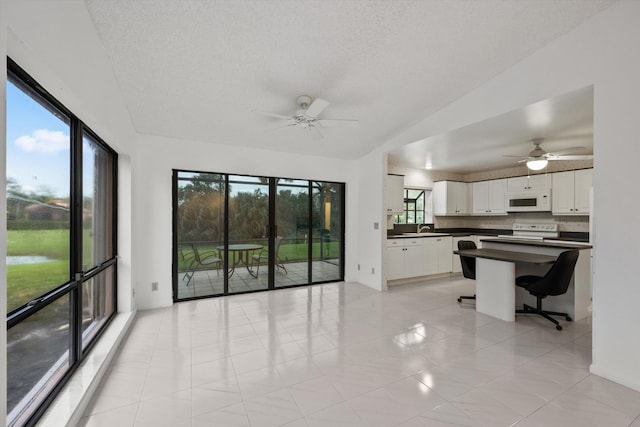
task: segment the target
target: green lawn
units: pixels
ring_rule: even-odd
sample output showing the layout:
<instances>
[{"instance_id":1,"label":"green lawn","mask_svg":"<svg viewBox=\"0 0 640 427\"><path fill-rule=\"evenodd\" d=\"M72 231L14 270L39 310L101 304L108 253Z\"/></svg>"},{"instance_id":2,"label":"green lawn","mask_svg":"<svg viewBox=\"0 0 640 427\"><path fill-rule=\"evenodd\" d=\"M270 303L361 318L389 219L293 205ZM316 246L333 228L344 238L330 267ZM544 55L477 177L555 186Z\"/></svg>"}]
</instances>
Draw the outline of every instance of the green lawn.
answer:
<instances>
[{"instance_id":1,"label":"green lawn","mask_svg":"<svg viewBox=\"0 0 640 427\"><path fill-rule=\"evenodd\" d=\"M7 310L10 311L18 307L69 280L69 230L7 230L7 256L45 256L52 261L34 264L7 265Z\"/></svg>"}]
</instances>

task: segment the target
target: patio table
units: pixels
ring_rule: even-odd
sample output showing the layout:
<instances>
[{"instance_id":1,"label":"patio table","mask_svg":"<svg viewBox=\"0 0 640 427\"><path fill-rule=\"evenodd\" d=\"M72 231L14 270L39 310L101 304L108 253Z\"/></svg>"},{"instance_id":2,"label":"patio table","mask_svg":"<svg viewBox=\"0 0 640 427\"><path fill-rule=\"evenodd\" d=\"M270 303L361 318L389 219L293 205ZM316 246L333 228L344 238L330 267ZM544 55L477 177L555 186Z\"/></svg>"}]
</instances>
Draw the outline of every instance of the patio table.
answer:
<instances>
[{"instance_id":1,"label":"patio table","mask_svg":"<svg viewBox=\"0 0 640 427\"><path fill-rule=\"evenodd\" d=\"M254 244L229 244L227 249L231 256L231 262L229 265L230 270L228 274L229 279L234 274L236 267L240 264L244 263L244 265L251 276L256 277L252 271L249 264L249 259L250 257L249 252L262 249L264 245ZM224 252L226 246L222 245L216 248Z\"/></svg>"}]
</instances>

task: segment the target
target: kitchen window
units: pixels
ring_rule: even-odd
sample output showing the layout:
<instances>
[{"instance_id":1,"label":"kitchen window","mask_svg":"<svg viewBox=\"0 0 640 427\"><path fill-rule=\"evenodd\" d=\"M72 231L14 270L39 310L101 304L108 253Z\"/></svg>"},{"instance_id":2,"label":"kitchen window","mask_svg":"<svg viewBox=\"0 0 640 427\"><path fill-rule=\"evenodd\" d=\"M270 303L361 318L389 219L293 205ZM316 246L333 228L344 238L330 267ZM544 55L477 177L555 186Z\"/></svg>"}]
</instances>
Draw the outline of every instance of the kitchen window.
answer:
<instances>
[{"instance_id":1,"label":"kitchen window","mask_svg":"<svg viewBox=\"0 0 640 427\"><path fill-rule=\"evenodd\" d=\"M404 190L404 214L396 215L395 219L395 223L400 224L417 224L432 223L433 221L431 202L431 190L406 188Z\"/></svg>"}]
</instances>

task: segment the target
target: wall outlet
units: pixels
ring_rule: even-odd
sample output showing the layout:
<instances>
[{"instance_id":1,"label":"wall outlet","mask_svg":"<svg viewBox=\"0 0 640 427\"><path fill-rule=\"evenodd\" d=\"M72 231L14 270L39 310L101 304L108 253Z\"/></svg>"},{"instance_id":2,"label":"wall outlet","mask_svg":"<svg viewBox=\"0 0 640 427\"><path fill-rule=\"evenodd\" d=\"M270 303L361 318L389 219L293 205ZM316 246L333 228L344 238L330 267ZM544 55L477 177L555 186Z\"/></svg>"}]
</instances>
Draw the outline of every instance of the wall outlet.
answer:
<instances>
[{"instance_id":1,"label":"wall outlet","mask_svg":"<svg viewBox=\"0 0 640 427\"><path fill-rule=\"evenodd\" d=\"M373 227L374 225L374 230L378 230L379 228L379 224L378 222L374 222Z\"/></svg>"},{"instance_id":2,"label":"wall outlet","mask_svg":"<svg viewBox=\"0 0 640 427\"><path fill-rule=\"evenodd\" d=\"M359 263L357 266L357 270L360 271L361 269L361 267Z\"/></svg>"},{"instance_id":3,"label":"wall outlet","mask_svg":"<svg viewBox=\"0 0 640 427\"><path fill-rule=\"evenodd\" d=\"M151 290L154 291L158 291L158 282L152 282L151 285Z\"/></svg>"},{"instance_id":4,"label":"wall outlet","mask_svg":"<svg viewBox=\"0 0 640 427\"><path fill-rule=\"evenodd\" d=\"M372 267L371 269L371 273L374 274L375 274L375 268Z\"/></svg>"}]
</instances>

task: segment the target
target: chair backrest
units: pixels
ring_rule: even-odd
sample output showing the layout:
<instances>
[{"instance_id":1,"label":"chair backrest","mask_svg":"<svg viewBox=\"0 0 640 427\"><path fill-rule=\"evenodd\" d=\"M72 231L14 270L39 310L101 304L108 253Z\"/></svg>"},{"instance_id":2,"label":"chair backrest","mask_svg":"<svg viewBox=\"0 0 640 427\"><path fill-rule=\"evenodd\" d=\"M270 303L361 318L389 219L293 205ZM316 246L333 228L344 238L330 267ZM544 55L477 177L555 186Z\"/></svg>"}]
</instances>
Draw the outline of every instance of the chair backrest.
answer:
<instances>
[{"instance_id":1,"label":"chair backrest","mask_svg":"<svg viewBox=\"0 0 640 427\"><path fill-rule=\"evenodd\" d=\"M469 279L475 280L476 268L476 259L473 257L459 256L462 268L463 276ZM458 243L458 250L477 249L475 242L470 240L459 240Z\"/></svg>"},{"instance_id":2,"label":"chair backrest","mask_svg":"<svg viewBox=\"0 0 640 427\"><path fill-rule=\"evenodd\" d=\"M201 260L199 252L196 245L194 244L191 245L193 250L194 259L197 263L201 263Z\"/></svg>"},{"instance_id":3,"label":"chair backrest","mask_svg":"<svg viewBox=\"0 0 640 427\"><path fill-rule=\"evenodd\" d=\"M278 254L281 242L282 242L283 238L282 236L277 236L275 240L275 253L277 257L278 255Z\"/></svg>"},{"instance_id":4,"label":"chair backrest","mask_svg":"<svg viewBox=\"0 0 640 427\"><path fill-rule=\"evenodd\" d=\"M560 295L566 293L574 272L575 267L580 251L574 250L563 252L559 255L549 271L538 281L530 285L527 289L531 294L543 296L550 295Z\"/></svg>"}]
</instances>

